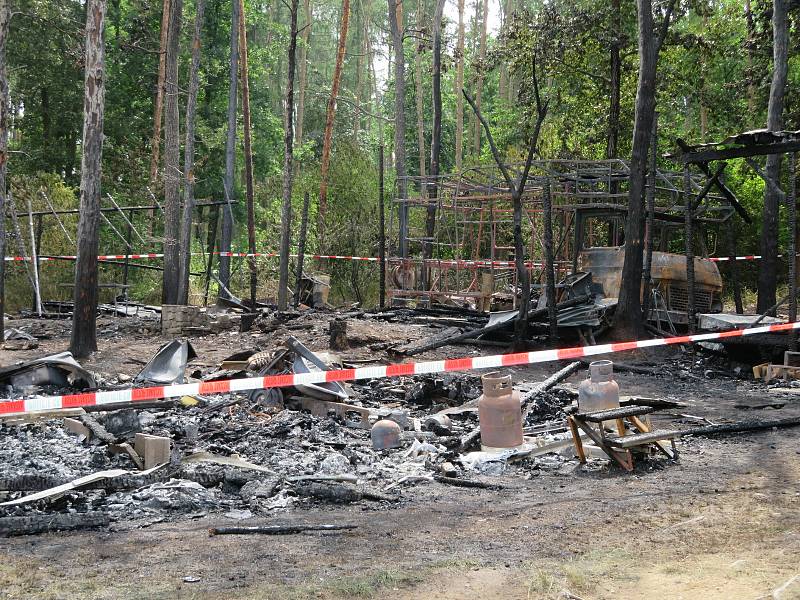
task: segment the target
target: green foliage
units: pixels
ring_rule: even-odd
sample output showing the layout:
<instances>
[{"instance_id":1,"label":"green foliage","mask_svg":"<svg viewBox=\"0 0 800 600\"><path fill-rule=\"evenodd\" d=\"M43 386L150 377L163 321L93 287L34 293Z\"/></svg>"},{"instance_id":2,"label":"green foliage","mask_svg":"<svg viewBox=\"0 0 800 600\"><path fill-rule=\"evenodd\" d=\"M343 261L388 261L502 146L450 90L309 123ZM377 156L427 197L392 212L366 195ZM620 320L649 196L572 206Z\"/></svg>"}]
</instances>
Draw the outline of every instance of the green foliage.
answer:
<instances>
[{"instance_id":1,"label":"green foliage","mask_svg":"<svg viewBox=\"0 0 800 600\"><path fill-rule=\"evenodd\" d=\"M635 2L620 1L620 24L617 28L608 0L527 0L510 4L501 32L490 32L486 60L479 60L480 27L473 4L467 3L464 86L474 93L479 76L484 80L481 105L501 152L510 161L523 159L533 118L532 66L535 61L550 108L537 151L542 158L605 158L609 135L610 47L617 42L621 57L619 157L630 154L638 64ZM83 90L83 0L17 0L10 30L8 53L13 119L9 171L18 208L22 211L30 197L34 210L47 209L39 190L44 190L56 208L78 207ZM753 0L751 35L740 0L694 0L678 3L676 18L660 55L658 95L660 154L673 150L676 137L695 144L764 125L771 72L771 1ZM337 105L326 228L327 253L374 256L377 252L377 148L386 145L387 199L393 192L392 154L394 97L385 0L353 3L342 85ZM151 204L151 193L161 202L161 182L149 181L162 2L138 0L111 0L106 24L107 86L102 188L123 207ZM255 175L257 251L275 251L279 244L289 15L285 5L277 0L246 0ZM208 200L222 199L228 91L231 0L206 0L196 131L196 197ZM308 250L317 251L316 211L321 148L341 13L341 0L311 0L314 16L311 24L303 140L294 152L297 165L293 198L292 240L296 248L303 194L312 197ZM419 50L422 64L423 130L427 165L432 131L432 0L422 0L421 31L417 31L417 3L405 1L406 147L408 174L419 174L413 58ZM442 86L443 116L441 172L455 169L456 59L456 17L448 8L443 26ZM742 161L730 161L726 180L757 222L751 227L735 221L740 252L756 252L764 185ZM374 263L306 263L334 275L333 300L374 302L378 275ZM133 223L146 242L133 235L132 250L159 250L163 215L137 212ZM42 264L45 296L66 298L72 273L71 262ZM192 271L204 272L212 209L196 212ZM180 89L186 89L196 1L184 0L180 69ZM465 104L464 165L494 163L485 140L477 154L472 153L475 119ZM47 254L75 254L54 218L45 217L41 243ZM9 265L8 305L12 308L28 304L30 289L21 264ZM141 300L158 300L159 272L131 271L132 294ZM247 249L243 176L237 177L234 250ZM791 14L789 90L800 86L798 22ZM800 94L788 93L785 113L786 129L797 129L800 121ZM261 260L261 294L273 295L277 260ZM125 243L105 224L101 227L103 252L125 253ZM247 286L246 261L234 260L234 290L241 293ZM105 266L100 280L121 281L121 267ZM724 255L726 241L710 236L708 248ZM124 234L127 222L117 213L107 214L116 229ZM202 301L205 282L195 277L192 300ZM739 265L744 281L754 281L755 265ZM75 232L76 216L64 218L66 230ZM241 148L237 152L237 174L245 171ZM783 228L779 242L785 248L789 233ZM299 27L308 26L301 6ZM664 168L676 167L662 158Z\"/></svg>"}]
</instances>

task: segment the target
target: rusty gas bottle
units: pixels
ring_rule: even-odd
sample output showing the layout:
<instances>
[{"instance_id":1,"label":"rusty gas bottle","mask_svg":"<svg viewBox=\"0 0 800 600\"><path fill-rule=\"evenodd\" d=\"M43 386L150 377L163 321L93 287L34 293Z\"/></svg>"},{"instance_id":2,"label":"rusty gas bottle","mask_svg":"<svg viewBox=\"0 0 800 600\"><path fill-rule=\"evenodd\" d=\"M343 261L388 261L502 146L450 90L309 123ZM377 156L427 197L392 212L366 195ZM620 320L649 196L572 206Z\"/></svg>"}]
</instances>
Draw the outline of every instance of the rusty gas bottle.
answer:
<instances>
[{"instance_id":1,"label":"rusty gas bottle","mask_svg":"<svg viewBox=\"0 0 800 600\"><path fill-rule=\"evenodd\" d=\"M402 428L395 422L387 419L383 419L376 422L371 429L371 439L374 450L383 450L397 448L402 445L401 436Z\"/></svg>"},{"instance_id":2,"label":"rusty gas bottle","mask_svg":"<svg viewBox=\"0 0 800 600\"><path fill-rule=\"evenodd\" d=\"M613 378L613 363L609 360L600 360L589 363L590 378L582 381L578 388L578 409L580 413L589 413L619 408L619 386ZM604 422L605 426L610 422Z\"/></svg>"},{"instance_id":3,"label":"rusty gas bottle","mask_svg":"<svg viewBox=\"0 0 800 600\"><path fill-rule=\"evenodd\" d=\"M489 451L517 447L524 443L523 435L521 405L519 392L512 390L511 377L502 375L498 371L482 375L483 393L478 401L479 420L482 450Z\"/></svg>"}]
</instances>

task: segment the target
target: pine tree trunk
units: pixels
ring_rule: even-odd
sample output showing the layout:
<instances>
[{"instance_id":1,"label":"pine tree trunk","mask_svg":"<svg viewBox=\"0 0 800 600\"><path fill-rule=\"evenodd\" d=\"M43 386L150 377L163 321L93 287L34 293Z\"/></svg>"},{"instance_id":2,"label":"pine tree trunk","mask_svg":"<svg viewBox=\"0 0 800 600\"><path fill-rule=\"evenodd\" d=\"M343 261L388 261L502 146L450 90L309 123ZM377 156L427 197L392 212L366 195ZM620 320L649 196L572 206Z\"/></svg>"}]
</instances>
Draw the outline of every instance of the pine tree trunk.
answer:
<instances>
[{"instance_id":1,"label":"pine tree trunk","mask_svg":"<svg viewBox=\"0 0 800 600\"><path fill-rule=\"evenodd\" d=\"M160 148L163 102L165 88L166 60L168 37L170 8L170 0L163 0L161 28L160 35L159 68L158 72L156 96L154 108L153 133L151 141L150 183L152 187L158 181L158 170L160 162Z\"/></svg>"},{"instance_id":2,"label":"pine tree trunk","mask_svg":"<svg viewBox=\"0 0 800 600\"><path fill-rule=\"evenodd\" d=\"M239 33L239 39L241 63L242 103L244 133L245 174L246 182L246 197L248 240L248 252L252 255L256 252L255 218L254 209L254 186L250 100L247 38L244 0L238 0L240 4ZM257 290L258 274L255 255L250 257L248 261L250 280L250 290L251 310L255 311Z\"/></svg>"},{"instance_id":3,"label":"pine tree trunk","mask_svg":"<svg viewBox=\"0 0 800 600\"><path fill-rule=\"evenodd\" d=\"M757 312L762 313L776 304L778 236L779 198L769 186L765 186L764 203L762 214L761 251L762 258L759 270ZM788 70L788 0L773 0L773 72L768 106L767 129L771 131L780 131L783 127L783 112ZM767 155L766 166L766 176L780 185L782 154Z\"/></svg>"},{"instance_id":4,"label":"pine tree trunk","mask_svg":"<svg viewBox=\"0 0 800 600\"><path fill-rule=\"evenodd\" d=\"M402 38L403 34L403 17L401 0L388 0L388 12L392 44L391 48L394 53L394 77L395 89L394 112L394 139L395 171L399 198L403 199L407 198L405 136L406 131L405 122L405 58ZM407 257L408 251L407 238L408 216L408 208L407 203L401 201L398 205L399 247L401 257Z\"/></svg>"},{"instance_id":5,"label":"pine tree trunk","mask_svg":"<svg viewBox=\"0 0 800 600\"><path fill-rule=\"evenodd\" d=\"M464 39L465 35L464 26L464 0L458 0L458 27L456 57L456 69L455 88L454 93L456 97L456 120L455 143L455 161L456 169L459 173L462 167L463 157L464 106L464 102L463 95L461 91L464 85Z\"/></svg>"},{"instance_id":6,"label":"pine tree trunk","mask_svg":"<svg viewBox=\"0 0 800 600\"><path fill-rule=\"evenodd\" d=\"M220 245L221 252L230 252L231 248L233 224L233 205L235 201L235 164L237 121L237 104L239 49L238 49L240 8L239 1L233 0L232 5L232 12L230 46L229 83L229 90L227 114L227 132L226 137L224 191L226 203L223 207L223 214ZM221 255L219 261L219 278L224 287L230 289L230 257ZM220 289L219 295L226 299L229 295L225 289Z\"/></svg>"},{"instance_id":7,"label":"pine tree trunk","mask_svg":"<svg viewBox=\"0 0 800 600\"><path fill-rule=\"evenodd\" d=\"M484 77L483 73L487 42L488 10L488 0L483 0L483 5L481 23L481 30L479 52L478 63L478 74L477 78L475 100L479 112L481 108L482 95L484 83ZM480 156L481 148L481 124L476 120L474 132L473 151L475 156Z\"/></svg>"},{"instance_id":8,"label":"pine tree trunk","mask_svg":"<svg viewBox=\"0 0 800 600\"><path fill-rule=\"evenodd\" d=\"M370 39L370 17L372 13L371 0L365 0L363 7L364 12L362 38L363 36L363 51L365 58L366 101L367 109L365 129L368 135L372 135L373 127L374 115L377 111L373 96L373 68L372 53Z\"/></svg>"},{"instance_id":9,"label":"pine tree trunk","mask_svg":"<svg viewBox=\"0 0 800 600\"><path fill-rule=\"evenodd\" d=\"M708 120L709 108L707 100L708 92L707 75L710 60L707 43L702 43L701 48L700 81L699 84L699 100L700 104L699 111L699 116L700 138L703 143L707 142L708 130ZM709 25L708 14L705 10L702 17L703 27L703 32L708 31Z\"/></svg>"},{"instance_id":10,"label":"pine tree trunk","mask_svg":"<svg viewBox=\"0 0 800 600\"><path fill-rule=\"evenodd\" d=\"M500 68L498 87L498 99L505 100L507 96L508 80L508 67L505 62L498 67ZM511 10L511 0L506 0L504 4L501 0L499 5L501 10L501 24L500 22L501 31L505 31Z\"/></svg>"},{"instance_id":11,"label":"pine tree trunk","mask_svg":"<svg viewBox=\"0 0 800 600\"><path fill-rule=\"evenodd\" d=\"M184 202L181 229L180 258L180 275L179 280L178 303L183 304L188 304L189 289L189 277L191 257L191 235L193 214L195 201L194 196L194 163L195 159L194 148L196 105L199 87L199 71L201 52L202 29L204 18L205 0L196 0L195 26L192 47L189 88L187 97L185 142L184 147Z\"/></svg>"},{"instance_id":12,"label":"pine tree trunk","mask_svg":"<svg viewBox=\"0 0 800 600\"><path fill-rule=\"evenodd\" d=\"M612 38L610 52L610 88L609 125L606 158L617 158L618 150L620 111L621 71L621 64L620 49L622 32L621 27L620 0L611 0L612 11L611 16L611 32Z\"/></svg>"},{"instance_id":13,"label":"pine tree trunk","mask_svg":"<svg viewBox=\"0 0 800 600\"><path fill-rule=\"evenodd\" d=\"M424 107L423 92L422 69L422 42L417 40L415 55L415 84L417 131L417 137L419 161L419 175L424 178L426 174L426 158L424 128ZM422 15L423 7L421 0L417 0L417 9L416 20L417 30L421 32L423 29L423 19Z\"/></svg>"},{"instance_id":14,"label":"pine tree trunk","mask_svg":"<svg viewBox=\"0 0 800 600\"><path fill-rule=\"evenodd\" d=\"M318 213L318 225L317 230L320 254L325 252L325 219L327 207L327 201L328 173L330 165L330 157L334 120L345 52L350 13L350 0L343 0L341 22L338 46L330 96L328 101L321 159L320 186Z\"/></svg>"},{"instance_id":15,"label":"pine tree trunk","mask_svg":"<svg viewBox=\"0 0 800 600\"><path fill-rule=\"evenodd\" d=\"M105 84L105 73L104 23L106 8L106 0L87 0L86 15L84 122L82 140L82 154L80 196L80 214L78 228L77 257L75 270L74 303L70 350L75 357L82 358L97 350L96 333L96 318L98 299L98 267L97 258L99 247L98 229L100 216L101 178Z\"/></svg>"},{"instance_id":16,"label":"pine tree trunk","mask_svg":"<svg viewBox=\"0 0 800 600\"><path fill-rule=\"evenodd\" d=\"M165 76L165 144L164 193L165 202L164 209L165 215L164 238L164 267L162 285L162 304L178 304L178 283L180 275L179 239L181 229L180 184L182 176L180 166L179 92L178 77L179 46L182 17L182 0L171 0Z\"/></svg>"},{"instance_id":17,"label":"pine tree trunk","mask_svg":"<svg viewBox=\"0 0 800 600\"><path fill-rule=\"evenodd\" d=\"M746 42L747 58L746 62L747 68L747 72L746 76L747 84L748 114L752 115L755 113L756 97L756 80L754 70L754 61L755 27L751 5L751 0L745 0L744 5L744 10L746 22Z\"/></svg>"},{"instance_id":18,"label":"pine tree trunk","mask_svg":"<svg viewBox=\"0 0 800 600\"><path fill-rule=\"evenodd\" d=\"M365 25L366 29L365 34L367 38L367 50L369 61L371 88L371 92L373 111L377 114L381 112L382 102L380 92L378 86L378 79L376 71L373 51L369 28L370 20L366 20ZM384 138L384 122L381 117L376 118L378 129L378 138L383 144ZM372 0L367 0L367 12L371 15L371 8Z\"/></svg>"},{"instance_id":19,"label":"pine tree trunk","mask_svg":"<svg viewBox=\"0 0 800 600\"><path fill-rule=\"evenodd\" d=\"M298 77L297 126L295 132L295 145L298 146L302 145L303 140L305 108L305 98L307 83L308 59L308 55L313 19L313 11L310 0L304 0L304 12L306 24L302 32L302 42L300 49Z\"/></svg>"},{"instance_id":20,"label":"pine tree trunk","mask_svg":"<svg viewBox=\"0 0 800 600\"><path fill-rule=\"evenodd\" d=\"M431 142L430 174L431 178L428 188L429 200L426 212L426 237L429 241L424 244L423 259L430 259L432 255L435 230L438 195L438 179L440 168L440 162L442 127L441 69L441 35L443 12L445 0L438 0L434 17L433 44L432 102L433 106L433 126ZM426 287L430 283L426 278Z\"/></svg>"},{"instance_id":21,"label":"pine tree trunk","mask_svg":"<svg viewBox=\"0 0 800 600\"><path fill-rule=\"evenodd\" d=\"M363 27L356 27L355 31L357 32L356 39L354 45L357 43L359 49L357 55L355 74L356 78L354 90L354 98L353 125L352 130L353 144L358 146L358 137L361 129L362 117L362 106L361 108L363 79L362 74L364 67L364 58L366 53L364 43ZM366 18L363 11L363 7L361 7L360 14L362 20Z\"/></svg>"},{"instance_id":22,"label":"pine tree trunk","mask_svg":"<svg viewBox=\"0 0 800 600\"><path fill-rule=\"evenodd\" d=\"M0 257L5 257L5 218L6 180L8 156L9 100L9 89L6 54L6 47L8 38L10 15L10 0L0 0ZM0 340L4 339L4 293L5 261L0 259Z\"/></svg>"},{"instance_id":23,"label":"pine tree trunk","mask_svg":"<svg viewBox=\"0 0 800 600\"><path fill-rule=\"evenodd\" d=\"M281 232L279 272L278 310L284 310L288 309L289 291L289 273L291 226L292 191L293 177L293 119L294 93L294 82L297 40L297 24L298 0L291 0L290 40L288 54L287 82L284 114L285 142L282 193Z\"/></svg>"},{"instance_id":24,"label":"pine tree trunk","mask_svg":"<svg viewBox=\"0 0 800 600\"><path fill-rule=\"evenodd\" d=\"M637 0L639 40L639 70L636 99L628 198L628 212L625 227L625 250L621 284L615 319L616 334L625 337L636 337L643 332L641 296L643 264L644 210L644 199L648 154L655 112L657 83L656 76L658 57L662 40L655 35L651 0Z\"/></svg>"}]
</instances>

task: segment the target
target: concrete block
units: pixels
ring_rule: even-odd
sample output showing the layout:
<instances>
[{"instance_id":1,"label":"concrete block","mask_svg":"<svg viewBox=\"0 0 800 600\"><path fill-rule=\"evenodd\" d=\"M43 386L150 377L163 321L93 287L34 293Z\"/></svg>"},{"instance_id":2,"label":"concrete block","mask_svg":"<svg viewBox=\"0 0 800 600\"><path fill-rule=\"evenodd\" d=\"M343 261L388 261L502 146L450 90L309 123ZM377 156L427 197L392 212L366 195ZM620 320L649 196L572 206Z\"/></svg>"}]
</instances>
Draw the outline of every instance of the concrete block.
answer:
<instances>
[{"instance_id":1,"label":"concrete block","mask_svg":"<svg viewBox=\"0 0 800 600\"><path fill-rule=\"evenodd\" d=\"M171 442L170 438L140 433L137 433L134 442L134 448L136 452L144 461L144 468L149 469L156 466L170 462L170 448Z\"/></svg>"}]
</instances>

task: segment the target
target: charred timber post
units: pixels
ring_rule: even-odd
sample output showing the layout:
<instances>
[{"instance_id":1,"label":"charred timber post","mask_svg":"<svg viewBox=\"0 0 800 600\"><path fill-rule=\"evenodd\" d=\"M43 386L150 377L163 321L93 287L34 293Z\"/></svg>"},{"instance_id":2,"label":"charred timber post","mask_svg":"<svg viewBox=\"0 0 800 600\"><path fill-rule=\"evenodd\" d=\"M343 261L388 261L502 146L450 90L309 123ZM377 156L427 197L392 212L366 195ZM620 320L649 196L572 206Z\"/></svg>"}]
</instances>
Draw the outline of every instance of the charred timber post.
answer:
<instances>
[{"instance_id":1,"label":"charred timber post","mask_svg":"<svg viewBox=\"0 0 800 600\"><path fill-rule=\"evenodd\" d=\"M687 266L687 320L689 333L695 332L695 275L694 268L692 206L690 187L691 181L690 177L689 164L685 162L683 170L684 198L685 206L685 247Z\"/></svg>"},{"instance_id":2,"label":"charred timber post","mask_svg":"<svg viewBox=\"0 0 800 600\"><path fill-rule=\"evenodd\" d=\"M729 223L727 229L726 238L728 249L728 256L729 260L728 265L729 272L733 286L733 290L736 314L744 314L741 290L738 274L738 270L735 258L737 254L737 241L734 223Z\"/></svg>"},{"instance_id":3,"label":"charred timber post","mask_svg":"<svg viewBox=\"0 0 800 600\"><path fill-rule=\"evenodd\" d=\"M584 232L584 219L581 211L575 211L574 216L574 245L572 261L572 275L576 274L578 270L578 263L579 257L582 247Z\"/></svg>"},{"instance_id":4,"label":"charred timber post","mask_svg":"<svg viewBox=\"0 0 800 600\"><path fill-rule=\"evenodd\" d=\"M256 242L254 200L254 185L251 118L247 35L246 28L246 18L244 0L239 0L239 24L240 77L242 92L243 133L245 164L246 202L249 253L254 255L256 251ZM256 312L256 302L258 275L256 256L249 256L248 260L249 274L250 308L252 312ZM292 136L291 125L287 129L287 135ZM285 226L285 215L281 215ZM279 296L281 292L279 287Z\"/></svg>"},{"instance_id":5,"label":"charred timber post","mask_svg":"<svg viewBox=\"0 0 800 600\"><path fill-rule=\"evenodd\" d=\"M132 233L133 227L132 223L134 212L130 210L126 233L126 241L128 246L131 247L132 237ZM127 252L124 260L123 279L123 286L128 286L128 281L130 258L130 254ZM123 287L123 292L127 300L127 287Z\"/></svg>"},{"instance_id":6,"label":"charred timber post","mask_svg":"<svg viewBox=\"0 0 800 600\"><path fill-rule=\"evenodd\" d=\"M378 207L379 221L379 270L379 296L380 308L384 308L386 291L385 287L386 279L385 224L384 195L384 147L381 143L379 147L378 175L379 191Z\"/></svg>"},{"instance_id":7,"label":"charred timber post","mask_svg":"<svg viewBox=\"0 0 800 600\"><path fill-rule=\"evenodd\" d=\"M797 222L796 187L796 153L791 153L789 157L788 192L787 196L790 239L789 250L789 284L790 288L789 313L789 322L796 322L797 312L797 275L798 271L797 246L798 239ZM797 334L794 330L790 332L790 349L794 351L797 349Z\"/></svg>"},{"instance_id":8,"label":"charred timber post","mask_svg":"<svg viewBox=\"0 0 800 600\"><path fill-rule=\"evenodd\" d=\"M301 220L301 225L299 235L298 247L297 270L294 297L294 306L297 307L300 302L300 294L304 261L307 233L310 198L309 194L306 190L304 196Z\"/></svg>"},{"instance_id":9,"label":"charred timber post","mask_svg":"<svg viewBox=\"0 0 800 600\"><path fill-rule=\"evenodd\" d=\"M204 298L203 305L207 307L214 256L214 251L216 244L217 233L220 209L218 205L213 208L213 215L208 226L209 231L207 238L208 243L207 248L206 279L204 291Z\"/></svg>"},{"instance_id":10,"label":"charred timber post","mask_svg":"<svg viewBox=\"0 0 800 600\"><path fill-rule=\"evenodd\" d=\"M645 252L643 274L644 289L642 303L642 312L643 322L647 322L649 316L652 285L652 264L655 212L655 194L658 148L658 113L655 112L651 136L650 157L650 164L648 173L646 194L647 206L645 229Z\"/></svg>"},{"instance_id":11,"label":"charred timber post","mask_svg":"<svg viewBox=\"0 0 800 600\"><path fill-rule=\"evenodd\" d=\"M548 319L551 339L557 337L558 332L554 266L553 261L553 239L552 216L552 202L551 193L550 178L549 176L544 180L543 193L544 242L545 275L547 308L548 310Z\"/></svg>"}]
</instances>

